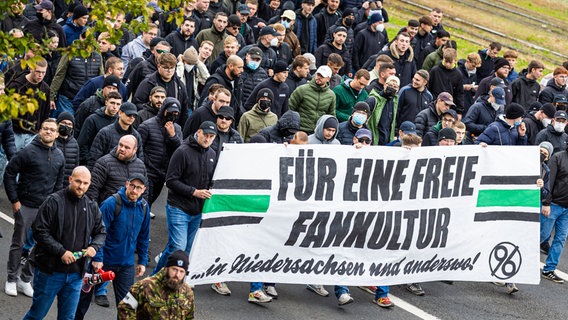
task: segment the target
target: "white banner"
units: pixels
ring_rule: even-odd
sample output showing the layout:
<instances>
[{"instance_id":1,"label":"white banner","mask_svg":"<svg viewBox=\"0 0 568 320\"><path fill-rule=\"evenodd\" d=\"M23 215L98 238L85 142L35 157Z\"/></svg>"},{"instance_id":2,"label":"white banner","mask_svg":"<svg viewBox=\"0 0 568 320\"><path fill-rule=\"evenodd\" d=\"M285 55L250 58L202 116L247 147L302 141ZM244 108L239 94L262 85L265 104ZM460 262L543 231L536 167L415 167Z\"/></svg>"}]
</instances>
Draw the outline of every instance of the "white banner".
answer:
<instances>
[{"instance_id":1,"label":"white banner","mask_svg":"<svg viewBox=\"0 0 568 320\"><path fill-rule=\"evenodd\" d=\"M388 285L439 280L494 281L539 284L539 229L540 191L536 184L540 171L538 147L493 147L468 146L415 148L411 150L393 147L367 147L359 149L347 146L252 144L226 144L214 175L213 197L205 203L202 223L191 250L188 283L197 284L231 281L359 285Z\"/></svg>"}]
</instances>

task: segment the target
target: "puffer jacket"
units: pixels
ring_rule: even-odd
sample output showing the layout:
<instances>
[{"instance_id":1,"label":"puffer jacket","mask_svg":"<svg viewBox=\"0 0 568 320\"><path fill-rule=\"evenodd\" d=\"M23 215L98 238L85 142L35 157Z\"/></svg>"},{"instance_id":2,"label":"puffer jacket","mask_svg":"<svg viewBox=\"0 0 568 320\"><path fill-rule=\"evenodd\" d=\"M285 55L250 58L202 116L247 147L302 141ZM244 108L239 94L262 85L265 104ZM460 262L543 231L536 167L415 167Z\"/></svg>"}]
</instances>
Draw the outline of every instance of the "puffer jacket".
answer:
<instances>
[{"instance_id":1,"label":"puffer jacket","mask_svg":"<svg viewBox=\"0 0 568 320\"><path fill-rule=\"evenodd\" d=\"M95 111L93 115L89 116L85 121L80 134L77 140L80 150L80 162L86 165L89 158L89 154L92 143L95 137L100 130L108 125L113 123L117 119L118 115L110 116L105 113L105 106Z\"/></svg>"},{"instance_id":2,"label":"puffer jacket","mask_svg":"<svg viewBox=\"0 0 568 320\"><path fill-rule=\"evenodd\" d=\"M63 153L65 161L63 184L64 188L69 185L68 177L72 174L73 169L79 165L79 158L80 154L79 150L79 146L76 139L71 135L66 138L59 136L56 140L56 145Z\"/></svg>"},{"instance_id":3,"label":"puffer jacket","mask_svg":"<svg viewBox=\"0 0 568 320\"><path fill-rule=\"evenodd\" d=\"M74 135L77 139L79 137L81 130L86 119L97 110L105 107L105 99L102 94L102 89L98 89L94 95L88 98L83 102L80 105L75 114L75 118Z\"/></svg>"},{"instance_id":4,"label":"puffer jacket","mask_svg":"<svg viewBox=\"0 0 568 320\"><path fill-rule=\"evenodd\" d=\"M308 136L308 144L335 144L339 145L341 143L335 138L337 137L339 124L335 127L335 133L330 140L325 140L323 133L324 127L325 122L330 118L335 118L334 116L328 115L323 115L317 122L316 127L314 133Z\"/></svg>"},{"instance_id":5,"label":"puffer jacket","mask_svg":"<svg viewBox=\"0 0 568 320\"><path fill-rule=\"evenodd\" d=\"M433 100L433 96L427 88L425 87L423 91L421 92L414 88L410 84L401 88L398 93L398 105L397 124L397 128L399 128L401 123L405 121L409 121L414 122L416 117L419 112L427 108L429 103Z\"/></svg>"},{"instance_id":6,"label":"puffer jacket","mask_svg":"<svg viewBox=\"0 0 568 320\"><path fill-rule=\"evenodd\" d=\"M526 145L527 139L526 135L521 138L518 133L517 128L508 124L505 120L503 115L500 115L497 120L487 127L484 131L478 138L475 143L478 144L484 142L489 145L500 145L504 146L521 145Z\"/></svg>"},{"instance_id":7,"label":"puffer jacket","mask_svg":"<svg viewBox=\"0 0 568 320\"><path fill-rule=\"evenodd\" d=\"M137 156L143 161L144 156L141 137L137 130L131 126L126 130L122 129L119 123L119 118L115 122L101 129L96 135L90 148L88 165L91 169L97 160L101 157L105 155L118 145L120 138L126 135L132 135L136 137L138 146L137 151Z\"/></svg>"},{"instance_id":8,"label":"puffer jacket","mask_svg":"<svg viewBox=\"0 0 568 320\"><path fill-rule=\"evenodd\" d=\"M504 112L501 109L497 111L492 107L491 103L483 100L473 104L466 115L463 119L463 123L465 124L468 131L473 135L478 136L492 123L498 118L496 117Z\"/></svg>"},{"instance_id":9,"label":"puffer jacket","mask_svg":"<svg viewBox=\"0 0 568 320\"><path fill-rule=\"evenodd\" d=\"M269 126L271 126L277 123L278 119L277 115L270 111L268 113L261 110L258 104L255 104L252 109L244 113L239 121L238 130L244 141L248 143L252 137L258 133L263 129Z\"/></svg>"},{"instance_id":10,"label":"puffer jacket","mask_svg":"<svg viewBox=\"0 0 568 320\"><path fill-rule=\"evenodd\" d=\"M90 56L86 58L80 57L72 57L70 60L67 55L63 55L58 66L56 73L52 81L50 89L51 100L55 101L56 94L60 94L71 99L76 95L84 84L90 79L103 74L103 61L101 55L96 52L92 52Z\"/></svg>"},{"instance_id":11,"label":"puffer jacket","mask_svg":"<svg viewBox=\"0 0 568 320\"><path fill-rule=\"evenodd\" d=\"M535 145L539 145L542 141L547 141L551 143L553 147L553 154L561 151L566 150L568 137L567 133L563 131L558 133L554 128L552 124L549 124L546 128L542 129L537 135L535 141ZM553 155L548 155L551 156Z\"/></svg>"},{"instance_id":12,"label":"puffer jacket","mask_svg":"<svg viewBox=\"0 0 568 320\"><path fill-rule=\"evenodd\" d=\"M539 96L539 100L542 104L547 103L553 103L555 95L563 95L567 97L568 99L568 90L566 89L566 85L559 87L555 82L554 78L551 78L547 83L546 87L542 90Z\"/></svg>"},{"instance_id":13,"label":"puffer jacket","mask_svg":"<svg viewBox=\"0 0 568 320\"><path fill-rule=\"evenodd\" d=\"M249 67L245 65L242 73L240 77L242 81L241 92L242 90L241 103L242 106L245 103L257 85L268 78L268 75L266 71L263 67L259 67L255 70L250 69Z\"/></svg>"},{"instance_id":14,"label":"puffer jacket","mask_svg":"<svg viewBox=\"0 0 568 320\"><path fill-rule=\"evenodd\" d=\"M354 105L358 102L366 100L368 96L368 92L364 89L359 92L357 92L352 88L350 86L352 79L347 79L341 84L332 89L336 97L336 113L338 121L341 122L346 121L351 116Z\"/></svg>"},{"instance_id":15,"label":"puffer jacket","mask_svg":"<svg viewBox=\"0 0 568 320\"><path fill-rule=\"evenodd\" d=\"M289 109L300 113L300 130L304 131L309 134L313 133L318 119L325 114L335 115L336 97L332 90L330 90L328 85L322 88L315 83L315 79L311 79L307 84L300 86L290 95L289 104Z\"/></svg>"},{"instance_id":16,"label":"puffer jacket","mask_svg":"<svg viewBox=\"0 0 568 320\"><path fill-rule=\"evenodd\" d=\"M12 122L11 120L7 120L0 123L0 128L1 144L5 154L8 160L11 160L16 153L15 139L14 134Z\"/></svg>"},{"instance_id":17,"label":"puffer jacket","mask_svg":"<svg viewBox=\"0 0 568 320\"><path fill-rule=\"evenodd\" d=\"M166 122L163 116L165 109L165 102L156 116L144 122L139 126L138 131L141 137L143 149L146 150L144 156L144 160L149 178L165 178L170 159L173 153L182 143L182 131L179 125L175 123L175 136L171 138L164 127Z\"/></svg>"},{"instance_id":18,"label":"puffer jacket","mask_svg":"<svg viewBox=\"0 0 568 320\"><path fill-rule=\"evenodd\" d=\"M285 113L280 118L276 124L265 128L261 130L258 134L264 138L268 143L280 143L289 142L293 138L295 131L300 130L300 115L297 111L290 110ZM289 132L291 128L294 132Z\"/></svg>"},{"instance_id":19,"label":"puffer jacket","mask_svg":"<svg viewBox=\"0 0 568 320\"><path fill-rule=\"evenodd\" d=\"M107 154L96 161L95 165L91 171L92 175L91 184L87 192L87 196L95 201L99 204L110 196L118 191L124 185L128 178L134 174L141 174L147 177L147 172L143 161L141 160L135 155L129 161L122 161L117 158L117 147L114 147L109 154Z\"/></svg>"},{"instance_id":20,"label":"puffer jacket","mask_svg":"<svg viewBox=\"0 0 568 320\"><path fill-rule=\"evenodd\" d=\"M429 131L431 127L435 125L441 120L441 116L437 114L436 107L435 107L437 100L435 99L429 103L427 108L423 110L418 113L414 122L416 127L416 131L417 135L421 136L421 137Z\"/></svg>"},{"instance_id":21,"label":"puffer jacket","mask_svg":"<svg viewBox=\"0 0 568 320\"><path fill-rule=\"evenodd\" d=\"M336 139L343 145L353 145L353 138L358 130L362 128L357 127L351 122L352 118L351 116L348 120L343 122L339 123L338 132ZM366 124L365 124L361 127L363 128L367 128Z\"/></svg>"}]
</instances>

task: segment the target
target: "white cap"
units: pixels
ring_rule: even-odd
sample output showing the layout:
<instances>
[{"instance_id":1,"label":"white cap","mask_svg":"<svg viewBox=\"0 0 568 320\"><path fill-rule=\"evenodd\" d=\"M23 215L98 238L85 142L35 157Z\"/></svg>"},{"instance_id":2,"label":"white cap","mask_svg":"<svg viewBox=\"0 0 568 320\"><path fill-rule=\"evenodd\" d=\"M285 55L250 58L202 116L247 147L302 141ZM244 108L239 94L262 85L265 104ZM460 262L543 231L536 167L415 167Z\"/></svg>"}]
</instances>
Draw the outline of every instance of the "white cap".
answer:
<instances>
[{"instance_id":1,"label":"white cap","mask_svg":"<svg viewBox=\"0 0 568 320\"><path fill-rule=\"evenodd\" d=\"M322 66L321 66L317 69L316 73L320 74L322 77L327 78L331 78L332 74L332 71L329 66L325 65Z\"/></svg>"}]
</instances>

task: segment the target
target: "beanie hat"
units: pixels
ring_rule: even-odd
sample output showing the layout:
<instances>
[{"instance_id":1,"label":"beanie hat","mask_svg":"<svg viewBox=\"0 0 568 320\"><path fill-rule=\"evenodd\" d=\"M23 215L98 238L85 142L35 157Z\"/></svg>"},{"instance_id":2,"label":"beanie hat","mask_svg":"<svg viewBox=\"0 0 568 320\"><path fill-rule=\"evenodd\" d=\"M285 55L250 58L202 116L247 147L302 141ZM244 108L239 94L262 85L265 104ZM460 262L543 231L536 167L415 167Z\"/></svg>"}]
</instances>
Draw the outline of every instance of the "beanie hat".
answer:
<instances>
[{"instance_id":1,"label":"beanie hat","mask_svg":"<svg viewBox=\"0 0 568 320\"><path fill-rule=\"evenodd\" d=\"M323 127L324 129L327 128L333 128L337 129L339 124L338 119L332 116L325 120Z\"/></svg>"},{"instance_id":2,"label":"beanie hat","mask_svg":"<svg viewBox=\"0 0 568 320\"><path fill-rule=\"evenodd\" d=\"M166 267L175 266L175 267L179 267L187 271L189 262L188 261L188 254L181 250L177 250L170 255L167 260Z\"/></svg>"},{"instance_id":3,"label":"beanie hat","mask_svg":"<svg viewBox=\"0 0 568 320\"><path fill-rule=\"evenodd\" d=\"M273 70L274 74L281 72L288 71L288 64L282 60L278 60L274 66Z\"/></svg>"},{"instance_id":4,"label":"beanie hat","mask_svg":"<svg viewBox=\"0 0 568 320\"><path fill-rule=\"evenodd\" d=\"M382 22L383 20L384 22L383 17L380 13L374 13L368 20L368 25L371 25L377 22Z\"/></svg>"},{"instance_id":5,"label":"beanie hat","mask_svg":"<svg viewBox=\"0 0 568 320\"><path fill-rule=\"evenodd\" d=\"M417 74L424 79L424 80L429 81L429 72L427 70L421 69L416 72L416 74Z\"/></svg>"},{"instance_id":6,"label":"beanie hat","mask_svg":"<svg viewBox=\"0 0 568 320\"><path fill-rule=\"evenodd\" d=\"M120 80L117 76L113 75L110 75L104 78L102 89L108 86L110 86L114 87L118 89L119 87Z\"/></svg>"},{"instance_id":7,"label":"beanie hat","mask_svg":"<svg viewBox=\"0 0 568 320\"><path fill-rule=\"evenodd\" d=\"M82 5L78 5L74 8L73 13L72 20L75 20L86 15L89 15L88 9L84 6Z\"/></svg>"},{"instance_id":8,"label":"beanie hat","mask_svg":"<svg viewBox=\"0 0 568 320\"><path fill-rule=\"evenodd\" d=\"M198 57L198 53L196 49L192 47L189 47L183 54L183 58L184 62L191 65L195 65L197 63Z\"/></svg>"},{"instance_id":9,"label":"beanie hat","mask_svg":"<svg viewBox=\"0 0 568 320\"><path fill-rule=\"evenodd\" d=\"M61 121L65 120L68 120L75 124L75 119L73 115L69 112L65 111L65 112L60 113L58 117L57 116L57 121L58 125Z\"/></svg>"},{"instance_id":10,"label":"beanie hat","mask_svg":"<svg viewBox=\"0 0 568 320\"><path fill-rule=\"evenodd\" d=\"M494 71L496 71L500 68L504 66L510 66L509 62L504 58L500 58L502 57L495 59L494 64Z\"/></svg>"},{"instance_id":11,"label":"beanie hat","mask_svg":"<svg viewBox=\"0 0 568 320\"><path fill-rule=\"evenodd\" d=\"M268 88L261 88L257 94L256 98L257 101L261 98L265 97L270 99L272 102L274 99L274 95L272 91Z\"/></svg>"},{"instance_id":12,"label":"beanie hat","mask_svg":"<svg viewBox=\"0 0 568 320\"><path fill-rule=\"evenodd\" d=\"M449 128L444 128L439 131L438 137L438 141L440 141L446 139L451 139L455 141L457 137L456 133L455 133L454 129L447 127Z\"/></svg>"},{"instance_id":13,"label":"beanie hat","mask_svg":"<svg viewBox=\"0 0 568 320\"><path fill-rule=\"evenodd\" d=\"M515 103L511 103L505 110L506 118L509 119L515 119L521 117L525 114L525 110L524 109L520 104Z\"/></svg>"},{"instance_id":14,"label":"beanie hat","mask_svg":"<svg viewBox=\"0 0 568 320\"><path fill-rule=\"evenodd\" d=\"M347 17L355 14L354 10L350 8L348 8L344 10L342 14L342 18L346 18Z\"/></svg>"},{"instance_id":15,"label":"beanie hat","mask_svg":"<svg viewBox=\"0 0 568 320\"><path fill-rule=\"evenodd\" d=\"M545 113L548 118L553 118L556 111L556 108L550 103L546 103L539 109L541 110Z\"/></svg>"},{"instance_id":16,"label":"beanie hat","mask_svg":"<svg viewBox=\"0 0 568 320\"><path fill-rule=\"evenodd\" d=\"M553 151L553 146L550 142L546 141L544 141L539 144L540 149L541 148L543 148L547 150L549 154L549 158L552 155Z\"/></svg>"},{"instance_id":17,"label":"beanie hat","mask_svg":"<svg viewBox=\"0 0 568 320\"><path fill-rule=\"evenodd\" d=\"M367 113L368 114L370 114L370 109L369 105L365 102L364 101L360 101L355 104L353 108L353 113L357 111L363 111Z\"/></svg>"}]
</instances>

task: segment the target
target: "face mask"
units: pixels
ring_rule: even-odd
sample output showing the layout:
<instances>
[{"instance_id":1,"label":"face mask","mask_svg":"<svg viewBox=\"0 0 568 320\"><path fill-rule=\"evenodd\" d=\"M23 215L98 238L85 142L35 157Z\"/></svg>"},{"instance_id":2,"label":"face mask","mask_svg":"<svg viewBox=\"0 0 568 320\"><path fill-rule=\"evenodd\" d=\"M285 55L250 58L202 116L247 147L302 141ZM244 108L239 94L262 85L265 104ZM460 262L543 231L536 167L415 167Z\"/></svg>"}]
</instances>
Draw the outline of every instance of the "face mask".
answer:
<instances>
[{"instance_id":1,"label":"face mask","mask_svg":"<svg viewBox=\"0 0 568 320\"><path fill-rule=\"evenodd\" d=\"M359 113L355 113L352 118L354 123L358 126L359 126L363 125L366 121L367 120L367 116L364 114Z\"/></svg>"},{"instance_id":2,"label":"face mask","mask_svg":"<svg viewBox=\"0 0 568 320\"><path fill-rule=\"evenodd\" d=\"M58 130L60 135L63 136L69 136L73 129L73 128L69 126L63 125L60 124Z\"/></svg>"},{"instance_id":3,"label":"face mask","mask_svg":"<svg viewBox=\"0 0 568 320\"><path fill-rule=\"evenodd\" d=\"M385 86L385 88L383 92L384 93L383 96L388 99L394 97L397 91L395 91L397 90L388 86Z\"/></svg>"},{"instance_id":4,"label":"face mask","mask_svg":"<svg viewBox=\"0 0 568 320\"><path fill-rule=\"evenodd\" d=\"M376 26L376 31L379 32L383 32L384 28L384 24L380 24Z\"/></svg>"},{"instance_id":5,"label":"face mask","mask_svg":"<svg viewBox=\"0 0 568 320\"><path fill-rule=\"evenodd\" d=\"M546 127L551 124L552 119L546 118L545 118L541 120L541 124L542 123L544 127Z\"/></svg>"},{"instance_id":6,"label":"face mask","mask_svg":"<svg viewBox=\"0 0 568 320\"><path fill-rule=\"evenodd\" d=\"M259 105L260 109L264 111L268 110L271 106L271 101L265 100L261 100L259 103Z\"/></svg>"},{"instance_id":7,"label":"face mask","mask_svg":"<svg viewBox=\"0 0 568 320\"><path fill-rule=\"evenodd\" d=\"M273 38L270 42L270 45L274 47L278 45L278 40L277 38Z\"/></svg>"},{"instance_id":8,"label":"face mask","mask_svg":"<svg viewBox=\"0 0 568 320\"><path fill-rule=\"evenodd\" d=\"M283 19L280 23L287 29L290 28L290 22L288 21L283 21Z\"/></svg>"},{"instance_id":9,"label":"face mask","mask_svg":"<svg viewBox=\"0 0 568 320\"><path fill-rule=\"evenodd\" d=\"M185 64L184 67L187 72L191 72L194 69L195 65L191 64L192 65L188 64Z\"/></svg>"},{"instance_id":10,"label":"face mask","mask_svg":"<svg viewBox=\"0 0 568 320\"><path fill-rule=\"evenodd\" d=\"M541 163L545 162L546 159L546 155L542 153L541 152L540 157Z\"/></svg>"},{"instance_id":11,"label":"face mask","mask_svg":"<svg viewBox=\"0 0 568 320\"><path fill-rule=\"evenodd\" d=\"M260 65L260 63L256 61L252 61L252 60L247 63L247 67L252 70L257 70Z\"/></svg>"},{"instance_id":12,"label":"face mask","mask_svg":"<svg viewBox=\"0 0 568 320\"><path fill-rule=\"evenodd\" d=\"M520 127L521 121L517 121L515 123L514 121L514 126L516 129L519 125Z\"/></svg>"},{"instance_id":13,"label":"face mask","mask_svg":"<svg viewBox=\"0 0 568 320\"><path fill-rule=\"evenodd\" d=\"M474 70L467 70L469 76L470 74L470 76L476 74L476 72L477 68L472 69Z\"/></svg>"},{"instance_id":14,"label":"face mask","mask_svg":"<svg viewBox=\"0 0 568 320\"><path fill-rule=\"evenodd\" d=\"M555 131L559 133L564 132L564 131L566 124L564 123L556 122L554 125L554 127Z\"/></svg>"},{"instance_id":15,"label":"face mask","mask_svg":"<svg viewBox=\"0 0 568 320\"><path fill-rule=\"evenodd\" d=\"M166 113L166 114L165 118L164 118L166 122L176 122L177 118L178 120L178 115L173 113Z\"/></svg>"},{"instance_id":16,"label":"face mask","mask_svg":"<svg viewBox=\"0 0 568 320\"><path fill-rule=\"evenodd\" d=\"M494 102L492 103L491 104L491 105L494 109L495 111L499 110L500 107L501 109L501 105L498 104Z\"/></svg>"},{"instance_id":17,"label":"face mask","mask_svg":"<svg viewBox=\"0 0 568 320\"><path fill-rule=\"evenodd\" d=\"M349 27L351 27L353 25L354 21L354 19L352 18L346 18L344 21L345 25Z\"/></svg>"}]
</instances>

